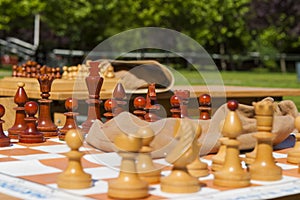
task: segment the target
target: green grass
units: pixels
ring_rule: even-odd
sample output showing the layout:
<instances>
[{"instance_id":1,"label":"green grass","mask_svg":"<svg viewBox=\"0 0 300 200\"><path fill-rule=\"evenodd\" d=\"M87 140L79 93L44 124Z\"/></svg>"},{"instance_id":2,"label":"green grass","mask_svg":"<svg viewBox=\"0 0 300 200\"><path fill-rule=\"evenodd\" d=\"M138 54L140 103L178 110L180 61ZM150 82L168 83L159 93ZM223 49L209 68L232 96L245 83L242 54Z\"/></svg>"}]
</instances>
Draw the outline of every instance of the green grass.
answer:
<instances>
[{"instance_id":1,"label":"green grass","mask_svg":"<svg viewBox=\"0 0 300 200\"><path fill-rule=\"evenodd\" d=\"M217 72L201 72L199 73L196 71L178 70L175 73L175 80L177 81L174 83L178 85L187 84L195 85L200 84L210 84L210 82L214 83L222 83L228 86L245 86L260 87L283 88L300 88L300 83L297 78L297 73L279 73L257 72L239 72L235 71ZM300 112L300 96L285 96L284 99L288 99L294 101L297 106ZM215 81L209 79L218 79ZM185 77L185 79L181 77Z\"/></svg>"}]
</instances>

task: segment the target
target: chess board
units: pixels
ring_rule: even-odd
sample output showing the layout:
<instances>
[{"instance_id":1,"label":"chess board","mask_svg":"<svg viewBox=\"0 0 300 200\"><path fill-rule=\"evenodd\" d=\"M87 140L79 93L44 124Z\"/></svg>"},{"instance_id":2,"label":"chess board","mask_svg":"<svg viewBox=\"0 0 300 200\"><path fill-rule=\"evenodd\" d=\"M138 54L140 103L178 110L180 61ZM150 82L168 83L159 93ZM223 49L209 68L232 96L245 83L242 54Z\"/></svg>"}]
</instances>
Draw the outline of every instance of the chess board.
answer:
<instances>
[{"instance_id":1,"label":"chess board","mask_svg":"<svg viewBox=\"0 0 300 200\"><path fill-rule=\"evenodd\" d=\"M82 161L83 167L86 172L91 174L94 182L93 187L87 189L69 190L58 188L56 182L57 177L66 167L68 162L67 158L64 154L70 150L64 141L61 141L56 138L48 138L45 143L35 144L25 144L13 142L10 147L4 147L0 149L0 193L4 194L6 199L98 199L110 199L107 195L108 185L108 181L117 177L121 159L115 152L105 153L92 147L85 143L79 150L85 153ZM292 199L295 199L295 195L300 194L300 176L297 165L288 164L286 160L288 148L272 152L277 163L283 170L283 179L279 181L266 182L260 181L251 181L251 186L246 188L234 189L213 186L213 174L198 179L202 185L200 192L189 194L174 194L162 192L159 184L150 185L149 191L150 195L147 199L231 199L270 199L284 197L294 195ZM154 162L163 167L162 176L167 176L170 172L171 166L162 159L155 159ZM211 154L200 158L211 167Z\"/></svg>"}]
</instances>

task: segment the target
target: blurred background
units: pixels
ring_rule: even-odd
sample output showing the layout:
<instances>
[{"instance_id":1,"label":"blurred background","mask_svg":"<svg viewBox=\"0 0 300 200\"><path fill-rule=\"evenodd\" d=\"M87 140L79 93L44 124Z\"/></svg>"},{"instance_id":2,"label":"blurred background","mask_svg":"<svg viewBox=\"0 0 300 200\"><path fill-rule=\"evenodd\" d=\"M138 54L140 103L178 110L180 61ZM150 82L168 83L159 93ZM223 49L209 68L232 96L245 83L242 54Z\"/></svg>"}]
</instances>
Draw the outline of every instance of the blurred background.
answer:
<instances>
[{"instance_id":1,"label":"blurred background","mask_svg":"<svg viewBox=\"0 0 300 200\"><path fill-rule=\"evenodd\" d=\"M0 45L1 67L6 67L32 59L43 65L57 66L82 64L84 56L102 41L125 30L141 27L163 27L175 30L183 33L194 39L208 51L221 71L247 71L296 72L298 64L300 69L300 1L290 0L161 0L144 1L140 0L17 0L0 0ZM141 49L126 55L123 59L155 59L178 68L189 68L188 61L169 52L147 49Z\"/></svg>"}]
</instances>

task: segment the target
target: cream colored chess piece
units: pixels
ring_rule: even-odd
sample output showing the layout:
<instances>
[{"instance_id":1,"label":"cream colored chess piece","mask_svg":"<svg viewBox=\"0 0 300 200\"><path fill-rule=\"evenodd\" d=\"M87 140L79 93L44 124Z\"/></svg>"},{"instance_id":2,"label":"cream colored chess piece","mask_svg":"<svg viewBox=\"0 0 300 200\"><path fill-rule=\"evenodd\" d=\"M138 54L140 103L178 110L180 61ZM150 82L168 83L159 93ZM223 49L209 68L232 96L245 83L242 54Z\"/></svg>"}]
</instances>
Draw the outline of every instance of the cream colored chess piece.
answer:
<instances>
[{"instance_id":1,"label":"cream colored chess piece","mask_svg":"<svg viewBox=\"0 0 300 200\"><path fill-rule=\"evenodd\" d=\"M107 78L114 78L115 76L114 71L114 67L111 65L109 65L104 73L104 76Z\"/></svg>"},{"instance_id":2,"label":"cream colored chess piece","mask_svg":"<svg viewBox=\"0 0 300 200\"><path fill-rule=\"evenodd\" d=\"M122 199L137 199L144 198L148 196L148 183L145 181L140 179L136 171L136 166L135 159L136 155L140 150L142 146L142 138L137 135L128 135L124 133L121 133L115 138L114 143L118 149L118 153L122 158L119 175L117 179L114 179L108 182L108 196L113 198Z\"/></svg>"},{"instance_id":3,"label":"cream colored chess piece","mask_svg":"<svg viewBox=\"0 0 300 200\"><path fill-rule=\"evenodd\" d=\"M188 171L192 176L197 177L203 177L209 175L208 164L202 161L201 162L200 156L197 156L195 160L187 166ZM202 129L200 125L195 128L197 129L195 139L198 140L201 134L202 130ZM198 146L196 154L199 155L200 151L201 144L197 143Z\"/></svg>"},{"instance_id":4,"label":"cream colored chess piece","mask_svg":"<svg viewBox=\"0 0 300 200\"><path fill-rule=\"evenodd\" d=\"M267 181L271 181L280 180L282 177L282 169L276 165L272 154L273 148L272 142L275 136L271 133L273 122L273 105L271 101L261 101L263 102L254 103L255 116L257 120L257 128L258 132L253 135L257 140L257 150L255 160L252 164L250 164L249 168L251 175L251 179L256 180Z\"/></svg>"},{"instance_id":5,"label":"cream colored chess piece","mask_svg":"<svg viewBox=\"0 0 300 200\"><path fill-rule=\"evenodd\" d=\"M84 154L85 153L80 152L79 149L82 145L83 141L83 136L78 130L72 129L66 133L65 140L67 144L70 148L71 150L65 155L67 156L69 160L67 168L63 173L59 175L57 179L57 183L58 187L68 189L79 189L88 188L92 186L92 180L91 175L85 172L84 171L81 164L81 159Z\"/></svg>"},{"instance_id":6,"label":"cream colored chess piece","mask_svg":"<svg viewBox=\"0 0 300 200\"><path fill-rule=\"evenodd\" d=\"M161 179L161 189L163 192L176 193L191 193L198 192L201 187L198 178L192 176L188 173L187 169L187 165L191 163L196 159L199 146L197 141L195 128L192 123L189 119L182 119L179 135L178 134L179 142L175 147L166 157L166 162L173 164L173 167L169 176L163 177Z\"/></svg>"},{"instance_id":7,"label":"cream colored chess piece","mask_svg":"<svg viewBox=\"0 0 300 200\"><path fill-rule=\"evenodd\" d=\"M288 152L287 161L287 162L295 164L299 164L300 162L300 116L298 116L297 118L296 116L295 123L294 121L295 125L295 126L298 132L296 133L295 134L296 141L294 147Z\"/></svg>"},{"instance_id":8,"label":"cream colored chess piece","mask_svg":"<svg viewBox=\"0 0 300 200\"><path fill-rule=\"evenodd\" d=\"M220 145L220 147L217 153L217 154L212 157L212 164L211 168L213 171L217 171L221 169L222 169L223 166L225 161L226 149L226 144L225 146L224 142L229 139L226 137L222 137L219 139Z\"/></svg>"},{"instance_id":9,"label":"cream colored chess piece","mask_svg":"<svg viewBox=\"0 0 300 200\"><path fill-rule=\"evenodd\" d=\"M67 66L63 66L63 70L62 79L66 79L64 80L68 79L69 75L68 74L68 67Z\"/></svg>"},{"instance_id":10,"label":"cream colored chess piece","mask_svg":"<svg viewBox=\"0 0 300 200\"><path fill-rule=\"evenodd\" d=\"M242 125L240 119L235 111L238 107L238 103L232 100L227 103L229 110L230 110L225 119L222 131L222 134L226 137L228 137L228 140L225 140L224 143L226 146L226 152L225 161L222 169L219 170L214 173L214 179L213 181L214 185L225 187L230 187L234 188L241 187L245 187L250 185L250 174L242 168L241 163L239 156L239 148L240 142L236 139L242 131Z\"/></svg>"},{"instance_id":11,"label":"cream colored chess piece","mask_svg":"<svg viewBox=\"0 0 300 200\"><path fill-rule=\"evenodd\" d=\"M152 147L150 147L150 144L154 138L154 134L153 130L149 127L143 127L138 130L137 134L141 136L143 145L138 155L137 162L137 171L141 179L146 181L150 184L160 183L161 172L161 169L154 165L151 155Z\"/></svg>"}]
</instances>

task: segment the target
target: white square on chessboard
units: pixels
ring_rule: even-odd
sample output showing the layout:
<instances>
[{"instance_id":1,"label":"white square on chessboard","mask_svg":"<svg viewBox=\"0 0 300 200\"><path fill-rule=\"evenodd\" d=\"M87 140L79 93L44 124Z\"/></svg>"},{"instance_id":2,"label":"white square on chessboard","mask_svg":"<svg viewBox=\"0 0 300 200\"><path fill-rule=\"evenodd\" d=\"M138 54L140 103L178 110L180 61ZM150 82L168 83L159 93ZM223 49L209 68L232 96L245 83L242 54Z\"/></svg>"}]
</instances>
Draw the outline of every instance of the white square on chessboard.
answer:
<instances>
[{"instance_id":1,"label":"white square on chessboard","mask_svg":"<svg viewBox=\"0 0 300 200\"><path fill-rule=\"evenodd\" d=\"M18 156L10 156L13 158L20 160L32 160L36 159L38 160L49 159L60 158L64 158L65 156L58 154L46 153L48 154L33 154Z\"/></svg>"},{"instance_id":2,"label":"white square on chessboard","mask_svg":"<svg viewBox=\"0 0 300 200\"><path fill-rule=\"evenodd\" d=\"M117 178L119 174L119 168L105 167L97 167L93 168L86 168L83 170L87 173L91 174L93 179L101 180L102 179Z\"/></svg>"},{"instance_id":3,"label":"white square on chessboard","mask_svg":"<svg viewBox=\"0 0 300 200\"><path fill-rule=\"evenodd\" d=\"M3 173L14 176L21 176L32 175L45 174L52 173L61 172L61 170L53 167L51 167L44 165L37 160L26 160L22 161L16 161L0 162L0 171Z\"/></svg>"},{"instance_id":4,"label":"white square on chessboard","mask_svg":"<svg viewBox=\"0 0 300 200\"><path fill-rule=\"evenodd\" d=\"M50 153L66 153L70 151L70 149L67 145L63 145L64 144L60 145L49 145L41 146L29 147L32 149L38 150ZM91 148L81 147L80 146L79 151L85 151L92 150Z\"/></svg>"},{"instance_id":5,"label":"white square on chessboard","mask_svg":"<svg viewBox=\"0 0 300 200\"><path fill-rule=\"evenodd\" d=\"M100 181L95 181L93 186L89 188L77 190L75 188L74 190L68 189L63 189L66 191L74 194L81 195L87 195L103 193L107 193L108 189L108 183L105 181L98 180ZM47 185L53 188L58 188L57 184L49 184Z\"/></svg>"},{"instance_id":6,"label":"white square on chessboard","mask_svg":"<svg viewBox=\"0 0 300 200\"><path fill-rule=\"evenodd\" d=\"M161 191L160 186L160 184L156 184L158 185L151 185L150 188L150 194L160 196L167 198L176 199L191 199L191 195L189 194L182 194L168 193ZM217 192L219 192L219 190L214 189L207 187L202 187L198 192L194 193L193 194L193 198L196 199L201 199L201 196L207 194L213 194Z\"/></svg>"},{"instance_id":7,"label":"white square on chessboard","mask_svg":"<svg viewBox=\"0 0 300 200\"><path fill-rule=\"evenodd\" d=\"M89 161L97 164L101 164L107 166L119 166L121 162L121 157L116 153L112 152L110 153L92 154L88 154L84 155L84 158Z\"/></svg>"},{"instance_id":8,"label":"white square on chessboard","mask_svg":"<svg viewBox=\"0 0 300 200\"><path fill-rule=\"evenodd\" d=\"M270 185L275 184L273 185L281 184L287 182L287 183L291 181L298 180L298 178L297 177L287 176L283 175L285 176L282 176L282 179L277 181L263 181L251 180L251 183L261 185Z\"/></svg>"},{"instance_id":9,"label":"white square on chessboard","mask_svg":"<svg viewBox=\"0 0 300 200\"><path fill-rule=\"evenodd\" d=\"M274 152L273 152L273 156L275 159L282 158L287 158L287 154L280 153Z\"/></svg>"},{"instance_id":10,"label":"white square on chessboard","mask_svg":"<svg viewBox=\"0 0 300 200\"><path fill-rule=\"evenodd\" d=\"M11 144L11 146L5 147L1 147L1 150L6 150L13 149L22 148L26 148L28 147L16 144Z\"/></svg>"}]
</instances>

